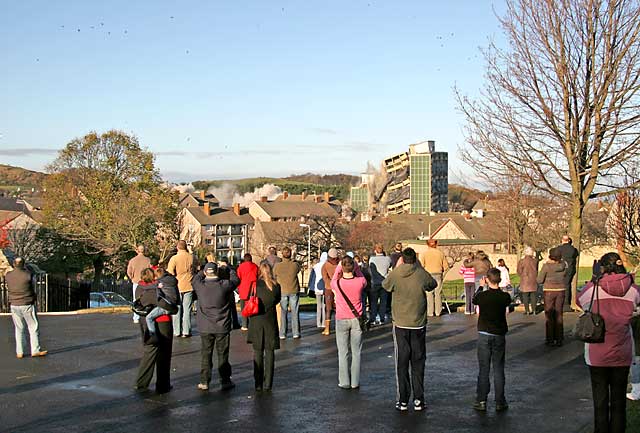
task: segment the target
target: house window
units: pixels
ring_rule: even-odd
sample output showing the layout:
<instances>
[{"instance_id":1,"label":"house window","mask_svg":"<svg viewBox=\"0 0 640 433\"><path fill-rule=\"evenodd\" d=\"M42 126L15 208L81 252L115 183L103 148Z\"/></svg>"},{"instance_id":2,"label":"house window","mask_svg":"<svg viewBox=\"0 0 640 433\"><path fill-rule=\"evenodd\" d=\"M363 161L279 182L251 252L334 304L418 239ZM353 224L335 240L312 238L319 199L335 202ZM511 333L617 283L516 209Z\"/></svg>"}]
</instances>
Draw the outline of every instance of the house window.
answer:
<instances>
[{"instance_id":1,"label":"house window","mask_svg":"<svg viewBox=\"0 0 640 433\"><path fill-rule=\"evenodd\" d=\"M206 245L212 245L214 244L214 240L210 238L207 238L205 242L206 242Z\"/></svg>"}]
</instances>

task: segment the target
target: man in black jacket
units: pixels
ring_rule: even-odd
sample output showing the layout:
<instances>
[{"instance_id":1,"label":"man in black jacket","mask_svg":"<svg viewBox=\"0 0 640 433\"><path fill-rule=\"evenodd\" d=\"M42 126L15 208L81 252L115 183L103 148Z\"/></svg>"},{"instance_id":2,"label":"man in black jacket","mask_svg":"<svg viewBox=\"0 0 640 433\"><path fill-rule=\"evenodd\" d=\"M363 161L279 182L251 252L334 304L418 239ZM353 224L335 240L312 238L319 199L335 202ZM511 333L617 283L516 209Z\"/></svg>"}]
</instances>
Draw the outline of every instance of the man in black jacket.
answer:
<instances>
[{"instance_id":1,"label":"man in black jacket","mask_svg":"<svg viewBox=\"0 0 640 433\"><path fill-rule=\"evenodd\" d=\"M205 391L209 389L209 384L211 380L212 358L214 346L217 353L218 367L221 389L226 390L235 386L231 379L231 366L228 360L229 356L230 334L232 327L231 310L233 291L239 282L235 273L231 273L230 279L221 279L218 275L218 267L216 263L207 263L202 271L193 278L192 285L198 300L196 317L198 329L201 335L201 379L197 389Z\"/></svg>"},{"instance_id":2,"label":"man in black jacket","mask_svg":"<svg viewBox=\"0 0 640 433\"><path fill-rule=\"evenodd\" d=\"M573 280L576 273L577 259L579 256L579 252L572 244L572 239L568 236L564 234L561 245L557 247L560 252L562 259L567 265L564 278L565 290L565 299L564 303L565 307L565 311L571 311L572 308L576 308L575 301L572 295L573 294L572 285Z\"/></svg>"},{"instance_id":3,"label":"man in black jacket","mask_svg":"<svg viewBox=\"0 0 640 433\"><path fill-rule=\"evenodd\" d=\"M23 258L17 257L14 261L14 269L6 274L5 279L8 291L8 298L11 305L11 313L15 329L16 351L16 358L21 359L24 355L24 342L26 335L26 327L29 333L31 352L31 357L39 357L47 355L47 351L41 350L39 342L39 325L36 313L36 295L33 286L31 273L25 268L25 264Z\"/></svg>"}]
</instances>

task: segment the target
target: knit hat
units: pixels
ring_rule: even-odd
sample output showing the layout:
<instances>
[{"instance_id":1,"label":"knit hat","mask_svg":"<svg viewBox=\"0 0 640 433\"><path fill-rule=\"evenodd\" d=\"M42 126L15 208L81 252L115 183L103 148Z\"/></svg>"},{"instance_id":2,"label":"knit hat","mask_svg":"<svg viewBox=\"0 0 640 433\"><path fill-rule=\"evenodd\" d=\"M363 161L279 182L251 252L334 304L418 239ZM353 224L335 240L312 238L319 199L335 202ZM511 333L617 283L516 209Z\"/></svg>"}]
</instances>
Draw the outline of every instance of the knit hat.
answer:
<instances>
[{"instance_id":1,"label":"knit hat","mask_svg":"<svg viewBox=\"0 0 640 433\"><path fill-rule=\"evenodd\" d=\"M204 268L204 272L206 277L215 277L217 276L218 266L216 263L207 263Z\"/></svg>"}]
</instances>

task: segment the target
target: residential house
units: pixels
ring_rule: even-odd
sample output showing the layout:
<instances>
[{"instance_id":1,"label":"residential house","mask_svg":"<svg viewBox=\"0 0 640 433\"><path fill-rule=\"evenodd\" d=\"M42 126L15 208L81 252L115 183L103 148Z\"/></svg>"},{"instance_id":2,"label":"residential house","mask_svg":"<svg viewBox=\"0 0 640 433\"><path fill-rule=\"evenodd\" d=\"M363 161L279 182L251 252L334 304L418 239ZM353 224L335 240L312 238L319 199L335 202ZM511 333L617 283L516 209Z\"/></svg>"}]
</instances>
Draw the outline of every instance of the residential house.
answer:
<instances>
[{"instance_id":1,"label":"residential house","mask_svg":"<svg viewBox=\"0 0 640 433\"><path fill-rule=\"evenodd\" d=\"M217 198L212 194L208 193L204 190L191 193L185 193L180 195L178 204L180 208L191 207L195 207L204 206L205 203L209 203L210 208L220 207L220 204Z\"/></svg>"},{"instance_id":2,"label":"residential house","mask_svg":"<svg viewBox=\"0 0 640 433\"><path fill-rule=\"evenodd\" d=\"M337 218L341 215L327 201L321 200L318 196L314 201L306 200L290 200L284 197L270 202L267 197L263 197L258 201L254 201L249 207L249 212L256 221L267 222L273 222L298 221L302 222L311 217L332 217ZM327 198L328 194L323 197Z\"/></svg>"},{"instance_id":3,"label":"residential house","mask_svg":"<svg viewBox=\"0 0 640 433\"><path fill-rule=\"evenodd\" d=\"M180 212L181 238L192 245L206 248L214 253L217 260L226 257L232 263L239 263L245 253L249 251L250 233L253 229L254 221L247 208L241 208L239 204L234 204L233 208L212 207L206 201L203 206L187 206Z\"/></svg>"}]
</instances>

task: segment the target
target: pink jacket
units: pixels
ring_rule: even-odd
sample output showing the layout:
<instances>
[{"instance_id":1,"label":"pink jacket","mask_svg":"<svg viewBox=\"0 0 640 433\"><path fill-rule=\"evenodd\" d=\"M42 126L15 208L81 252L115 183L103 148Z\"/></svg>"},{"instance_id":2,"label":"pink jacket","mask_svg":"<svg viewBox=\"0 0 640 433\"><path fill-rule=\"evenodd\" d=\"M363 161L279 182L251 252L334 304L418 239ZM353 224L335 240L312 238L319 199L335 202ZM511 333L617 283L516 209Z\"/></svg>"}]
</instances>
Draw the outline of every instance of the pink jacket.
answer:
<instances>
[{"instance_id":1,"label":"pink jacket","mask_svg":"<svg viewBox=\"0 0 640 433\"><path fill-rule=\"evenodd\" d=\"M636 307L640 302L640 288L634 284L631 274L606 274L600 279L597 295L599 303L594 296L594 307L590 309L590 304L594 286L592 282L588 283L578 296L577 302L580 307L598 313L603 317L605 325L605 342L594 344L585 343L585 360L587 365L599 367L613 367L617 366L624 367L632 365L633 349L630 321Z\"/></svg>"},{"instance_id":2,"label":"pink jacket","mask_svg":"<svg viewBox=\"0 0 640 433\"><path fill-rule=\"evenodd\" d=\"M459 272L463 277L464 282L467 283L475 283L475 268L465 267L463 264L460 268Z\"/></svg>"},{"instance_id":3,"label":"pink jacket","mask_svg":"<svg viewBox=\"0 0 640 433\"><path fill-rule=\"evenodd\" d=\"M360 316L363 311L362 300L362 293L367 284L366 278L363 275L357 264L355 264L354 277L350 279L342 278L342 270L341 263L339 263L331 281L331 285L335 298L336 320L354 319L354 315L338 287L338 280L340 283L340 287L349 299Z\"/></svg>"}]
</instances>

